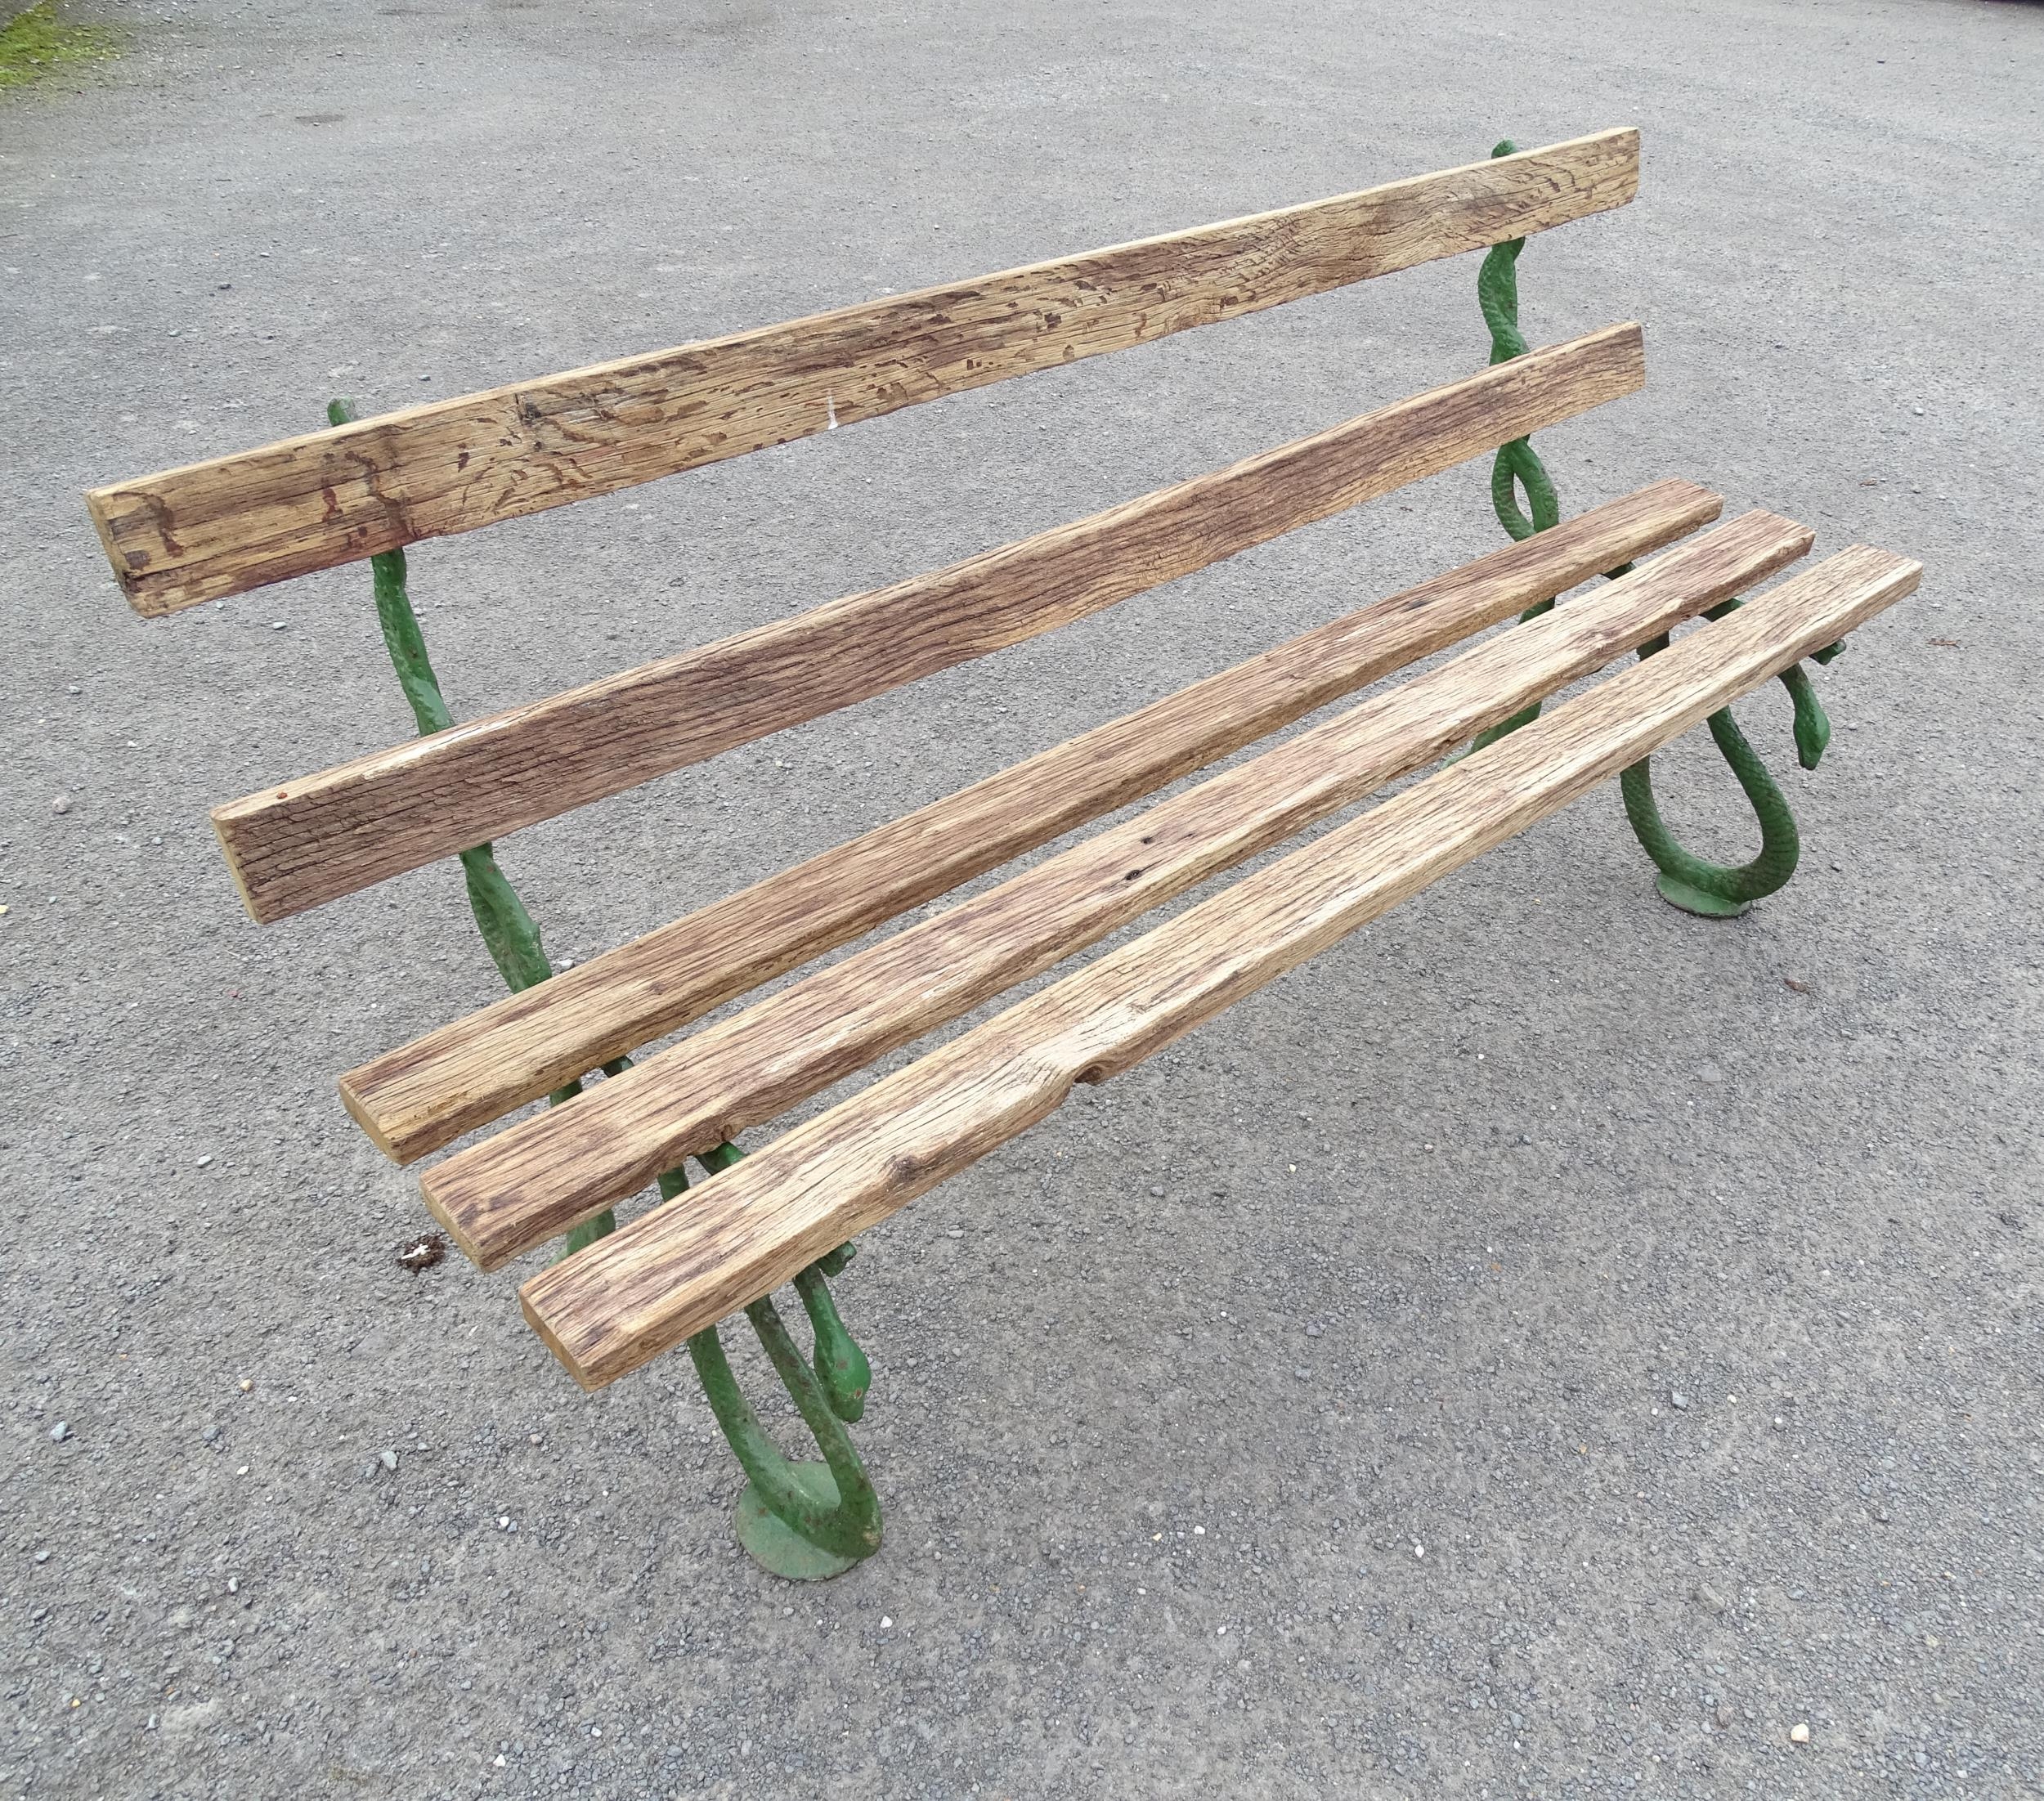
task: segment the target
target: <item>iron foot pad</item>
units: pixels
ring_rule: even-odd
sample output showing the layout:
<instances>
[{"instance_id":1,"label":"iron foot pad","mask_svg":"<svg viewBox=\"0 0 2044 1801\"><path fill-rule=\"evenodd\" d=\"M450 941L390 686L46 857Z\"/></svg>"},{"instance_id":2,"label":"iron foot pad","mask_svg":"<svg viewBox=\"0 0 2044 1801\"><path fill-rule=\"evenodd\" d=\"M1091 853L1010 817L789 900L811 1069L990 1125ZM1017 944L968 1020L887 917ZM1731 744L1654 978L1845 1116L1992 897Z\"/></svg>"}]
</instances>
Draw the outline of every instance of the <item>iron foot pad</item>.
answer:
<instances>
[{"instance_id":1,"label":"iron foot pad","mask_svg":"<svg viewBox=\"0 0 2044 1801\"><path fill-rule=\"evenodd\" d=\"M1656 888L1662 898L1672 906L1697 916L1713 919L1725 919L1740 916L1750 911L1751 902L1726 900L1664 872L1657 877Z\"/></svg>"},{"instance_id":2,"label":"iron foot pad","mask_svg":"<svg viewBox=\"0 0 2044 1801\"><path fill-rule=\"evenodd\" d=\"M749 1482L739 1499L735 1512L737 1536L746 1552L769 1572L792 1581L827 1580L854 1567L862 1558L834 1553L808 1540L769 1512ZM826 1463L809 1461L791 1466L795 1479L807 1497L822 1508L835 1508L838 1501L838 1490Z\"/></svg>"}]
</instances>

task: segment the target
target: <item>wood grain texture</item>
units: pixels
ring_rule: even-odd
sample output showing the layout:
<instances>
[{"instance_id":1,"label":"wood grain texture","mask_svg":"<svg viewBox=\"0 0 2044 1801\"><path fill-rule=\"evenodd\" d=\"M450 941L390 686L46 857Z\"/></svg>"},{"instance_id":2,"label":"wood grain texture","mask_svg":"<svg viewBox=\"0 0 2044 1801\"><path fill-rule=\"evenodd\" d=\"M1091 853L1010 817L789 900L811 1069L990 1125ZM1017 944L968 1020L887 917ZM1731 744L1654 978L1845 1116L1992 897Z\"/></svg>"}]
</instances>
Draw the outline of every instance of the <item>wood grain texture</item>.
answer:
<instances>
[{"instance_id":1,"label":"wood grain texture","mask_svg":"<svg viewBox=\"0 0 2044 1801\"><path fill-rule=\"evenodd\" d=\"M1109 1080L1388 908L1662 746L1798 659L1849 631L1915 588L1920 566L1880 550L1855 545L1509 736L1235 885L788 1133L675 1203L659 1207L523 1284L527 1318L584 1387L599 1387L783 1282L809 1261L881 1220L1056 1109L1075 1082Z\"/></svg>"},{"instance_id":2,"label":"wood grain texture","mask_svg":"<svg viewBox=\"0 0 2044 1801\"><path fill-rule=\"evenodd\" d=\"M866 930L1078 825L1146 794L1395 670L1623 562L1646 555L1718 516L1719 498L1688 482L1671 480L1605 504L1547 531L1342 617L690 914L648 935L398 1048L341 1077L343 1102L388 1155L407 1163L704 1014Z\"/></svg>"},{"instance_id":3,"label":"wood grain texture","mask_svg":"<svg viewBox=\"0 0 2044 1801\"><path fill-rule=\"evenodd\" d=\"M1626 204L1638 191L1638 133L1627 128L1290 208L1235 219L450 400L90 491L86 498L111 564L136 611L151 616L419 540L555 507L1045 368L1102 354L1562 223Z\"/></svg>"},{"instance_id":4,"label":"wood grain texture","mask_svg":"<svg viewBox=\"0 0 2044 1801\"><path fill-rule=\"evenodd\" d=\"M1212 876L1266 849L1471 739L1481 730L1770 574L1808 551L1812 534L1795 522L1755 512L1673 551L1618 583L1510 631L935 916L867 948L661 1052L625 1076L448 1159L424 1181L428 1205L474 1261L493 1268L644 1185L661 1171L776 1115L882 1055L952 1019Z\"/></svg>"},{"instance_id":5,"label":"wood grain texture","mask_svg":"<svg viewBox=\"0 0 2044 1801\"><path fill-rule=\"evenodd\" d=\"M1024 640L1472 457L1643 385L1643 352L1638 326L1628 324L1532 353L1301 440L930 574L863 594L582 688L274 786L215 809L213 819L250 912L272 921L944 669Z\"/></svg>"}]
</instances>

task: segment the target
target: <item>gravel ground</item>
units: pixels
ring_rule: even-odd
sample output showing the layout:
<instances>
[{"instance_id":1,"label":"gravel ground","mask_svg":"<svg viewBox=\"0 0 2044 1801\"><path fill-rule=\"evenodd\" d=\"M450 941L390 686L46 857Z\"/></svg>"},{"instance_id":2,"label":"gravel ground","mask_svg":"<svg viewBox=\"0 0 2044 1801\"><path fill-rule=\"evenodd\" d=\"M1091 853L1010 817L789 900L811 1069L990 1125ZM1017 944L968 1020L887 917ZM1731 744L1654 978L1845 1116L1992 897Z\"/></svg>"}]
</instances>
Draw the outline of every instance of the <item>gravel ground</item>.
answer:
<instances>
[{"instance_id":1,"label":"gravel ground","mask_svg":"<svg viewBox=\"0 0 2044 1801\"><path fill-rule=\"evenodd\" d=\"M2 834L7 1449L0 1478L0 1790L45 1796L2019 1795L2042 1790L2038 1050L2037 215L2044 11L1977 3L1383 8L1296 4L555 5L154 2L106 9L132 40L119 62L0 103L7 757ZM395 1264L419 1202L341 1113L334 1074L493 992L445 867L262 931L240 914L204 818L208 804L392 740L407 729L357 567L144 625L105 576L77 490L311 428L333 391L372 410L1387 178L1629 121L1647 134L1642 202L1533 242L1521 267L1533 338L1643 319L1651 388L1542 441L1572 506L1673 473L1925 560L1925 585L1821 678L1840 728L1823 771L1790 778L1809 844L1804 873L1742 922L1706 925L1656 903L1610 791L1549 821L872 1233L840 1297L877 1370L863 1442L890 1511L883 1553L835 1584L782 1585L732 1550L736 1475L682 1358L583 1398L520 1321L509 1278ZM1482 361L1469 258L421 550L415 583L456 712L477 712L955 558L1465 373ZM1491 547L1481 471L1462 469L1064 632L520 836L503 853L558 954L578 958L1370 597ZM1694 841L1732 848L1750 832L1701 742L1665 759L1663 791ZM1743 710L1786 767L1779 689Z\"/></svg>"}]
</instances>

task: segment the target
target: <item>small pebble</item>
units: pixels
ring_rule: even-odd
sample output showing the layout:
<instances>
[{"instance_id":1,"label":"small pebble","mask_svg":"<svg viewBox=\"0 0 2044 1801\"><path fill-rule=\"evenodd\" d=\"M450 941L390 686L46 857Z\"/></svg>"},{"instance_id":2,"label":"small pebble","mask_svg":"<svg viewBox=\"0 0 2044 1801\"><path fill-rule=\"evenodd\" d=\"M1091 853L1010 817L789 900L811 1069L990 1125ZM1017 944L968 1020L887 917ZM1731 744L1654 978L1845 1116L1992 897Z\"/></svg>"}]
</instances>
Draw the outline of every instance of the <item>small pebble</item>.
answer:
<instances>
[{"instance_id":1,"label":"small pebble","mask_svg":"<svg viewBox=\"0 0 2044 1801\"><path fill-rule=\"evenodd\" d=\"M49 1436L53 1442L61 1443L69 1439L71 1435L68 1422L60 1420L50 1429Z\"/></svg>"},{"instance_id":2,"label":"small pebble","mask_svg":"<svg viewBox=\"0 0 2044 1801\"><path fill-rule=\"evenodd\" d=\"M273 622L271 629L275 631L280 631L288 629L288 622L283 621Z\"/></svg>"},{"instance_id":3,"label":"small pebble","mask_svg":"<svg viewBox=\"0 0 2044 1801\"><path fill-rule=\"evenodd\" d=\"M1317 1337L1323 1335L1323 1328L1319 1324L1309 1324L1305 1328L1306 1335L1311 1337Z\"/></svg>"},{"instance_id":4,"label":"small pebble","mask_svg":"<svg viewBox=\"0 0 2044 1801\"><path fill-rule=\"evenodd\" d=\"M1164 1187L1159 1185L1152 1185L1150 1189L1150 1195L1154 1198L1164 1198L1166 1192Z\"/></svg>"},{"instance_id":5,"label":"small pebble","mask_svg":"<svg viewBox=\"0 0 2044 1801\"><path fill-rule=\"evenodd\" d=\"M68 813L71 808L72 802L67 795L60 795L52 802L52 812L56 814L61 815Z\"/></svg>"},{"instance_id":6,"label":"small pebble","mask_svg":"<svg viewBox=\"0 0 2044 1801\"><path fill-rule=\"evenodd\" d=\"M398 1467L398 1457L393 1450L387 1449L379 1453L379 1461L387 1472L395 1472Z\"/></svg>"},{"instance_id":7,"label":"small pebble","mask_svg":"<svg viewBox=\"0 0 2044 1801\"><path fill-rule=\"evenodd\" d=\"M1689 1405L1689 1399L1686 1394L1678 1391L1671 1392L1670 1398L1671 1405L1678 1410L1686 1410Z\"/></svg>"},{"instance_id":8,"label":"small pebble","mask_svg":"<svg viewBox=\"0 0 2044 1801\"><path fill-rule=\"evenodd\" d=\"M1304 1367L1298 1367L1294 1369L1294 1375L1297 1379L1302 1381L1311 1380L1311 1371Z\"/></svg>"},{"instance_id":9,"label":"small pebble","mask_svg":"<svg viewBox=\"0 0 2044 1801\"><path fill-rule=\"evenodd\" d=\"M894 1623L890 1616L883 1615L880 1624L882 1629L889 1629L892 1628Z\"/></svg>"},{"instance_id":10,"label":"small pebble","mask_svg":"<svg viewBox=\"0 0 2044 1801\"><path fill-rule=\"evenodd\" d=\"M196 1167L201 1168L208 1167L213 1161L213 1157L210 1154L200 1156L196 1161Z\"/></svg>"},{"instance_id":11,"label":"small pebble","mask_svg":"<svg viewBox=\"0 0 2044 1801\"><path fill-rule=\"evenodd\" d=\"M1719 1729L1729 1729L1733 1721L1733 1710L1728 1703L1721 1702L1715 1708L1714 1718Z\"/></svg>"},{"instance_id":12,"label":"small pebble","mask_svg":"<svg viewBox=\"0 0 2044 1801\"><path fill-rule=\"evenodd\" d=\"M1809 1744L1811 1736L1810 1729L1807 1723L1799 1723L1790 1730L1789 1736L1791 1742L1800 1745Z\"/></svg>"},{"instance_id":13,"label":"small pebble","mask_svg":"<svg viewBox=\"0 0 2044 1801\"><path fill-rule=\"evenodd\" d=\"M240 1379L238 1385L240 1392L246 1393L252 1391L253 1385L252 1379L244 1378Z\"/></svg>"},{"instance_id":14,"label":"small pebble","mask_svg":"<svg viewBox=\"0 0 2044 1801\"><path fill-rule=\"evenodd\" d=\"M66 691L69 695L78 696L83 692L78 683L67 684Z\"/></svg>"},{"instance_id":15,"label":"small pebble","mask_svg":"<svg viewBox=\"0 0 2044 1801\"><path fill-rule=\"evenodd\" d=\"M217 1442L222 1436L222 1428L217 1422L207 1426L204 1430L202 1436L204 1440L209 1443Z\"/></svg>"},{"instance_id":16,"label":"small pebble","mask_svg":"<svg viewBox=\"0 0 2044 1801\"><path fill-rule=\"evenodd\" d=\"M34 1554L34 1561L38 1564L45 1563L49 1560L51 1553L47 1548L40 1548Z\"/></svg>"}]
</instances>

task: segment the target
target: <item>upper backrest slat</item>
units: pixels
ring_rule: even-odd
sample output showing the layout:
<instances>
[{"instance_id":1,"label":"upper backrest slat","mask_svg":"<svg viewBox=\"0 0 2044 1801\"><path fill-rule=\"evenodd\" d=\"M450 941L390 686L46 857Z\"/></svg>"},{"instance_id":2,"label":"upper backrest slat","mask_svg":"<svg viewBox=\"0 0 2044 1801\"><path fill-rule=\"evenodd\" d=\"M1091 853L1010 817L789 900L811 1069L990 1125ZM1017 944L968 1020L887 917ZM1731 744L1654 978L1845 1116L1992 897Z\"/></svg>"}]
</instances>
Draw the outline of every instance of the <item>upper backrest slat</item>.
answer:
<instances>
[{"instance_id":1,"label":"upper backrest slat","mask_svg":"<svg viewBox=\"0 0 2044 1801\"><path fill-rule=\"evenodd\" d=\"M1201 227L388 414L89 492L87 498L112 565L136 611L151 616L429 538L549 508L1055 365L1091 356L1547 228L1628 203L1638 190L1638 131L1625 128L1297 207Z\"/></svg>"}]
</instances>

